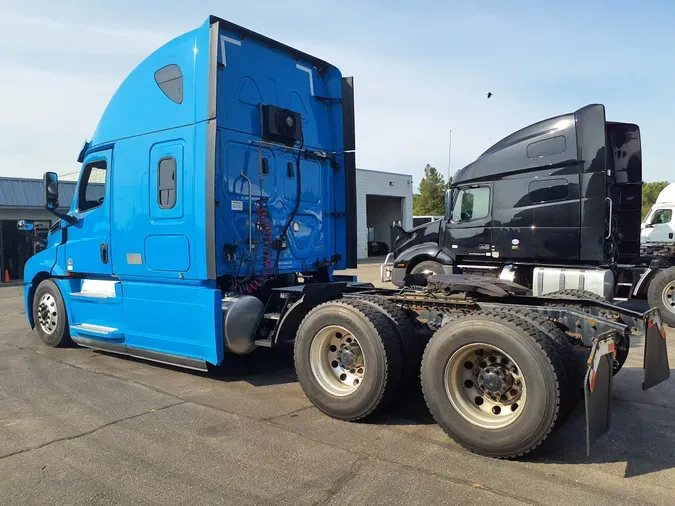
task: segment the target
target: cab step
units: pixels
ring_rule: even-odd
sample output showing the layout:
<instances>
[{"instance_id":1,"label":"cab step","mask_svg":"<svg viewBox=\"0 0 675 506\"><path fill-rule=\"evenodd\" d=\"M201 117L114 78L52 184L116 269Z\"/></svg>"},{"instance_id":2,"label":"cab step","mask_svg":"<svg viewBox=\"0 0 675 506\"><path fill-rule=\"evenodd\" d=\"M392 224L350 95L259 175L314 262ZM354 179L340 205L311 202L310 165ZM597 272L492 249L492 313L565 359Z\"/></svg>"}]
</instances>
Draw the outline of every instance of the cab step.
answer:
<instances>
[{"instance_id":1,"label":"cab step","mask_svg":"<svg viewBox=\"0 0 675 506\"><path fill-rule=\"evenodd\" d=\"M125 335L116 328L99 325L85 323L72 325L70 327L71 330L78 334L83 334L99 338L114 339L123 339Z\"/></svg>"},{"instance_id":2,"label":"cab step","mask_svg":"<svg viewBox=\"0 0 675 506\"><path fill-rule=\"evenodd\" d=\"M260 340L255 340L254 344L258 347L264 347L269 348L273 347L273 343L271 340L267 339L258 339Z\"/></svg>"},{"instance_id":3,"label":"cab step","mask_svg":"<svg viewBox=\"0 0 675 506\"><path fill-rule=\"evenodd\" d=\"M264 319L273 320L279 320L281 317L281 313L265 313L264 315Z\"/></svg>"}]
</instances>

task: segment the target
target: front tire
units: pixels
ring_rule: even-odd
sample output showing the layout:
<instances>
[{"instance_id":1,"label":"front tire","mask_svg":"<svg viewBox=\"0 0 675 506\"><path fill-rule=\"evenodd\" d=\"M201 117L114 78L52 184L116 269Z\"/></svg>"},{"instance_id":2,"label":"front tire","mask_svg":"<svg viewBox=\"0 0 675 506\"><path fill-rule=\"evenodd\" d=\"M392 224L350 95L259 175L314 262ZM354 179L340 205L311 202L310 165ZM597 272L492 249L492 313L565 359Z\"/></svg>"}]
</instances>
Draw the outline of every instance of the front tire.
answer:
<instances>
[{"instance_id":1,"label":"front tire","mask_svg":"<svg viewBox=\"0 0 675 506\"><path fill-rule=\"evenodd\" d=\"M395 330L389 318L378 308L371 304L345 298L320 305L309 312L300 325L295 340L294 355L296 375L305 394L316 407L333 418L351 421L360 420L375 414L385 408L399 391L403 372L401 347Z\"/></svg>"},{"instance_id":2,"label":"front tire","mask_svg":"<svg viewBox=\"0 0 675 506\"><path fill-rule=\"evenodd\" d=\"M32 310L35 329L42 341L46 344L53 347L62 347L71 345L72 341L70 336L65 305L60 291L54 280L46 279L39 284L33 297Z\"/></svg>"},{"instance_id":3,"label":"front tire","mask_svg":"<svg viewBox=\"0 0 675 506\"><path fill-rule=\"evenodd\" d=\"M658 308L661 314L662 319L671 327L675 327L675 266L662 270L656 274L649 285L647 292L647 296L650 308Z\"/></svg>"},{"instance_id":4,"label":"front tire","mask_svg":"<svg viewBox=\"0 0 675 506\"><path fill-rule=\"evenodd\" d=\"M411 268L410 274L422 274L426 276L437 275L442 275L445 273L443 267L439 262L433 261L423 261Z\"/></svg>"},{"instance_id":5,"label":"front tire","mask_svg":"<svg viewBox=\"0 0 675 506\"><path fill-rule=\"evenodd\" d=\"M549 338L524 319L514 315L497 311L485 311L466 315L451 321L436 332L426 348L422 364L422 383L425 399L434 418L447 434L464 447L473 452L490 457L511 458L529 453L541 444L553 429L559 416L562 392L561 387L567 383L565 367Z\"/></svg>"}]
</instances>

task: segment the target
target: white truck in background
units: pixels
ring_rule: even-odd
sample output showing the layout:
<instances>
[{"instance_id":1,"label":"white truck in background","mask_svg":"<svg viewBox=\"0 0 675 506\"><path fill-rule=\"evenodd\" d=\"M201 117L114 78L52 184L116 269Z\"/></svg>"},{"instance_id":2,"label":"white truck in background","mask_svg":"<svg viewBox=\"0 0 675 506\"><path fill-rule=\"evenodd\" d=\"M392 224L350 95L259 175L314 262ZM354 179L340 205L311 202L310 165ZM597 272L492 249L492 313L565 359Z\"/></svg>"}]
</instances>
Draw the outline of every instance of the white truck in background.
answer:
<instances>
[{"instance_id":1,"label":"white truck in background","mask_svg":"<svg viewBox=\"0 0 675 506\"><path fill-rule=\"evenodd\" d=\"M643 221L641 228L641 237L640 241L643 248L650 246L663 245L671 245L675 244L675 223L673 216L675 209L675 183L671 183L659 193L656 201Z\"/></svg>"}]
</instances>

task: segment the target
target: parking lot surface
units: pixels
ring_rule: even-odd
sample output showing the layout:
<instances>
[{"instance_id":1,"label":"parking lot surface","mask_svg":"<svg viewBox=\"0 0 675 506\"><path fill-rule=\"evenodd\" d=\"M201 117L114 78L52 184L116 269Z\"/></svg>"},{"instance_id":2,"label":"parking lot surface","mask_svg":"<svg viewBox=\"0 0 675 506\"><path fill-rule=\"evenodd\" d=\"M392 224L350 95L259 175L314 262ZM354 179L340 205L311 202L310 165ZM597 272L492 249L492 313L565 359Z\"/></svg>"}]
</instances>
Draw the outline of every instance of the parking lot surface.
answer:
<instances>
[{"instance_id":1,"label":"parking lot surface","mask_svg":"<svg viewBox=\"0 0 675 506\"><path fill-rule=\"evenodd\" d=\"M349 423L332 420L311 406L294 378L291 349L261 350L244 357L228 356L223 366L209 373L196 373L80 348L53 349L44 345L26 324L20 288L0 288L0 504L233 504L355 505L398 504L594 504L675 504L675 378L647 392L641 392L642 345L636 342L625 367L615 379L612 430L595 444L591 458L585 455L583 406L579 405L564 427L551 437L541 453L518 461L501 461L473 455L453 443L433 422L415 388L400 399L398 406L371 423Z\"/></svg>"}]
</instances>

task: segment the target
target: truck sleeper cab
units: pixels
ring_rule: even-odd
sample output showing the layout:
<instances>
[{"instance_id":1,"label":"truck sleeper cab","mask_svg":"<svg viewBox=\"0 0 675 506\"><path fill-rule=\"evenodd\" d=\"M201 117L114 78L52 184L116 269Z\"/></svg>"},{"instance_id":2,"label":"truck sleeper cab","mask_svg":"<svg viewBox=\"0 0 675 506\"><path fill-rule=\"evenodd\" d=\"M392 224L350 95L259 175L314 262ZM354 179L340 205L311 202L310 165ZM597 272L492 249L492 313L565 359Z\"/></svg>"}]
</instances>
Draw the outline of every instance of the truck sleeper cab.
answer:
<instances>
[{"instance_id":1,"label":"truck sleeper cab","mask_svg":"<svg viewBox=\"0 0 675 506\"><path fill-rule=\"evenodd\" d=\"M354 266L355 258L348 258L355 238L352 211L354 167L353 138L343 141L343 115L351 122L351 81L343 79L337 67L219 18L211 17L200 27L174 39L146 58L123 82L108 105L93 136L80 152L81 174L70 212L50 236L49 248L32 258L25 269L27 314L33 326L44 304L36 294L39 283L49 277L63 296L72 340L81 344L162 358L199 369L222 362L224 350L223 308L238 314L237 304L261 318L265 307L246 297L271 281L303 274L328 281L333 269ZM249 333L231 346L239 353L252 351L256 337ZM223 292L234 293L224 304ZM53 174L50 185L59 184Z\"/></svg>"},{"instance_id":2,"label":"truck sleeper cab","mask_svg":"<svg viewBox=\"0 0 675 506\"><path fill-rule=\"evenodd\" d=\"M428 406L437 422L455 439L472 451L495 457L517 457L538 447L579 400L578 392L586 392L588 445L608 428L613 351L626 352L631 335L645 338L644 389L660 383L670 375L658 309L642 314L601 301L577 300L569 294L541 299L529 295L525 287L498 279L434 276L427 286L388 291L339 279L332 270L356 266L353 83L330 64L214 16L200 27L169 42L142 62L118 88L92 138L80 151L82 170L70 212L58 214L58 176L45 173L45 203L60 219L49 235L47 248L30 259L25 268L25 304L29 321L45 344L57 347L71 343L200 370L223 363L226 351L242 354L294 340L295 370L302 389L314 405L332 417L353 421L373 416L397 398L403 384L421 378ZM460 219L487 221L489 213L482 183L456 203ZM587 376L582 378L573 348L586 350ZM471 246L471 227L464 228L467 251ZM31 226L25 220L18 225L28 232ZM442 221L431 223L439 233Z\"/></svg>"}]
</instances>

